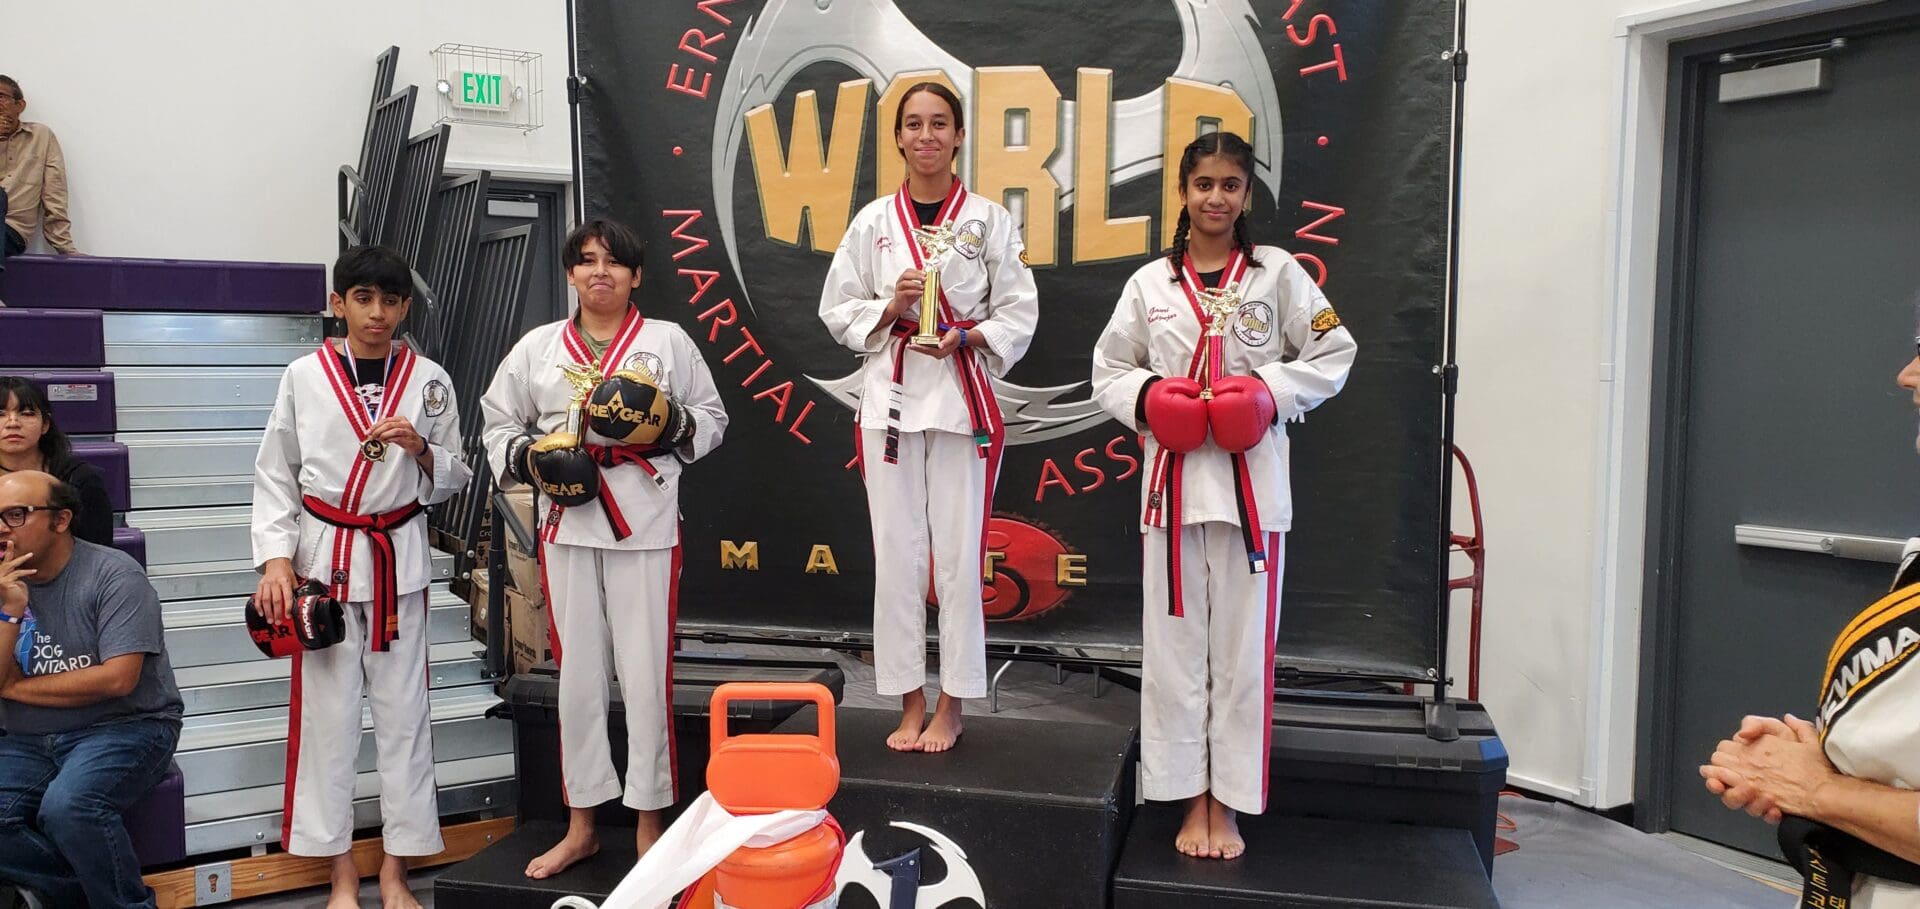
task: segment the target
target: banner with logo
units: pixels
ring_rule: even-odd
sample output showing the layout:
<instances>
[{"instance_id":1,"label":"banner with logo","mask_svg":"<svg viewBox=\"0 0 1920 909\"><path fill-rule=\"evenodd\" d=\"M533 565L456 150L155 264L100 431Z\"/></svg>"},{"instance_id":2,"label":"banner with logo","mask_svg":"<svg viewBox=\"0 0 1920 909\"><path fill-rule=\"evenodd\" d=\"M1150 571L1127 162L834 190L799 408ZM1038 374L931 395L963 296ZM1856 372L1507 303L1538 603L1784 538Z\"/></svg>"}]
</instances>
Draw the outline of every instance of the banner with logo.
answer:
<instances>
[{"instance_id":1,"label":"banner with logo","mask_svg":"<svg viewBox=\"0 0 1920 909\"><path fill-rule=\"evenodd\" d=\"M985 582L991 640L1065 646L1137 645L1140 638L1140 441L1089 401L1090 351L1127 277L1171 240L1178 153L1199 132L1223 127L1246 135L1259 157L1250 210L1253 240L1285 248L1314 275L1361 345L1346 391L1290 428L1296 517L1286 550L1280 662L1423 675L1435 650L1441 399L1433 368L1440 358L1447 248L1452 68L1440 56L1452 44L1453 2L1344 0L656 0L647 3L579 4L574 17L582 195L587 213L630 222L648 239L642 311L683 324L701 346L732 418L724 445L685 474L682 623L865 634L871 627L872 557L865 494L854 460L853 355L832 340L816 315L822 280L852 213L904 179L891 128L899 93L916 80L945 79L965 99L967 134L958 167L968 186L1016 212L1041 294L1040 328L1030 351L997 390L1008 424Z\"/></svg>"}]
</instances>

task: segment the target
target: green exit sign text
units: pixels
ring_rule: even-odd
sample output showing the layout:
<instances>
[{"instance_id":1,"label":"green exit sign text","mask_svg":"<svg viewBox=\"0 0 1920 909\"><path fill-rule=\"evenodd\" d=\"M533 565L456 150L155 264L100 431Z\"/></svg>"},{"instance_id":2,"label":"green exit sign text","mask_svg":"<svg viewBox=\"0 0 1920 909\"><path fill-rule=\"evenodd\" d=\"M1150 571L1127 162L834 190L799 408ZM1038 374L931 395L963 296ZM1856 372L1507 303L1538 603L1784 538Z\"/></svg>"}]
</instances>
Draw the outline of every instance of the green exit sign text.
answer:
<instances>
[{"instance_id":1,"label":"green exit sign text","mask_svg":"<svg viewBox=\"0 0 1920 909\"><path fill-rule=\"evenodd\" d=\"M455 73L450 88L451 102L459 107L501 111L509 109L513 95L513 87L507 78L501 74L459 71Z\"/></svg>"}]
</instances>

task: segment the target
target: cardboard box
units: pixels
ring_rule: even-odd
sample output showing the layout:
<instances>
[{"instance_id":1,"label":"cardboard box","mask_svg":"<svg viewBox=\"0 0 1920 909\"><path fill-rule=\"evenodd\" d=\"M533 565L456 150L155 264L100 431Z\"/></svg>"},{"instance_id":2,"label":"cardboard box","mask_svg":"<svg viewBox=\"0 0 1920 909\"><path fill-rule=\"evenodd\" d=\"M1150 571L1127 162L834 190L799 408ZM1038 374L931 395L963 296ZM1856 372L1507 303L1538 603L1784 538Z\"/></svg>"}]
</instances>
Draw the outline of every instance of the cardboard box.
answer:
<instances>
[{"instance_id":1,"label":"cardboard box","mask_svg":"<svg viewBox=\"0 0 1920 909\"><path fill-rule=\"evenodd\" d=\"M510 506L511 513L530 536L537 533L537 523L535 517L534 491L530 488L523 487L514 491L506 492L505 497ZM513 538L509 530L509 539Z\"/></svg>"},{"instance_id":2,"label":"cardboard box","mask_svg":"<svg viewBox=\"0 0 1920 909\"><path fill-rule=\"evenodd\" d=\"M472 571L468 580L468 593L467 598L470 608L470 627L476 640L484 639L488 618L490 579L488 569L477 568Z\"/></svg>"},{"instance_id":3,"label":"cardboard box","mask_svg":"<svg viewBox=\"0 0 1920 909\"><path fill-rule=\"evenodd\" d=\"M541 583L541 569L533 555L520 547L518 543L510 540L504 552L511 586L529 599L544 604L544 589Z\"/></svg>"},{"instance_id":4,"label":"cardboard box","mask_svg":"<svg viewBox=\"0 0 1920 909\"><path fill-rule=\"evenodd\" d=\"M516 590L509 589L505 592L510 636L510 660L512 673L528 672L534 665L551 658L548 630L548 615L544 604L535 603Z\"/></svg>"}]
</instances>

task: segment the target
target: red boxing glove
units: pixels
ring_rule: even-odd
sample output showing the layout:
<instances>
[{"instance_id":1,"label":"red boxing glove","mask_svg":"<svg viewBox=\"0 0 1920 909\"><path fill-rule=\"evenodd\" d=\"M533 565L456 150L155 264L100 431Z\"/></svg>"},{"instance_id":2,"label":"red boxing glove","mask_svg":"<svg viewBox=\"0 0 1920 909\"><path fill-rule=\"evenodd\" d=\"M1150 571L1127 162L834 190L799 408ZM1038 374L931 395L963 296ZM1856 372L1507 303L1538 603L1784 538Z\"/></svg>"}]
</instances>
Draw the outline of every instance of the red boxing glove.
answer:
<instances>
[{"instance_id":1,"label":"red boxing glove","mask_svg":"<svg viewBox=\"0 0 1920 909\"><path fill-rule=\"evenodd\" d=\"M1165 448L1176 453L1187 453L1200 447L1206 440L1208 421L1207 402L1200 397L1203 388L1194 380L1183 377L1167 377L1154 382L1146 389L1144 406L1148 428L1159 443Z\"/></svg>"},{"instance_id":2,"label":"red boxing glove","mask_svg":"<svg viewBox=\"0 0 1920 909\"><path fill-rule=\"evenodd\" d=\"M1252 448L1264 439L1275 418L1277 407L1270 390L1264 381L1254 376L1228 376L1215 381L1212 386L1213 397L1208 403L1208 415L1213 437L1222 448L1230 453L1240 453Z\"/></svg>"}]
</instances>

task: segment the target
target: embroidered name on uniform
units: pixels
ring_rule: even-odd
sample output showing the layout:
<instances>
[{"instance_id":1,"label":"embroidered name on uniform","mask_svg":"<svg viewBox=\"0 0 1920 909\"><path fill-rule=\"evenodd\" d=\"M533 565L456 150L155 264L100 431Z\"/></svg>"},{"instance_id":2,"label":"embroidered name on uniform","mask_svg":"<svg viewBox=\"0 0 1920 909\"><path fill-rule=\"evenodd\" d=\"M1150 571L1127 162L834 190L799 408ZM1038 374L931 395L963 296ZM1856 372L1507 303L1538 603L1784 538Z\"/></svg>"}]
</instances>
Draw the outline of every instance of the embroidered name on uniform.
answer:
<instances>
[{"instance_id":1,"label":"embroidered name on uniform","mask_svg":"<svg viewBox=\"0 0 1920 909\"><path fill-rule=\"evenodd\" d=\"M1823 737L1832 727L1861 697L1887 678L1897 669L1909 663L1920 649L1920 583L1894 592L1859 614L1841 634L1830 653L1821 691L1821 728Z\"/></svg>"}]
</instances>

